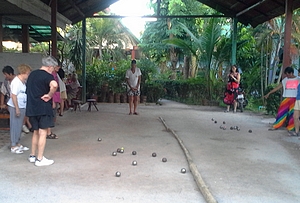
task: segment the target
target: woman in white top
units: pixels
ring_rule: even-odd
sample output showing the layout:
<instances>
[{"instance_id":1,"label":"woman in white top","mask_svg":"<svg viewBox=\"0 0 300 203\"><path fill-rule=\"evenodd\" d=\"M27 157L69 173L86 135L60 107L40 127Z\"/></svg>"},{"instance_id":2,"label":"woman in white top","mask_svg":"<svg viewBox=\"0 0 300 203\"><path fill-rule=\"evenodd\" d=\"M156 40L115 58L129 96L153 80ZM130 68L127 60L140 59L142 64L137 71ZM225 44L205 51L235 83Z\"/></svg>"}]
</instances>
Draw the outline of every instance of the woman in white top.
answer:
<instances>
[{"instance_id":1,"label":"woman in white top","mask_svg":"<svg viewBox=\"0 0 300 203\"><path fill-rule=\"evenodd\" d=\"M142 76L140 69L136 67L136 60L132 60L131 64L131 68L126 71L126 76L127 90L127 94L129 98L129 109L130 107L129 115L135 114L133 115L138 115L137 109L138 101L139 101L138 98L140 95L140 90L141 74Z\"/></svg>"},{"instance_id":2,"label":"woman in white top","mask_svg":"<svg viewBox=\"0 0 300 203\"><path fill-rule=\"evenodd\" d=\"M29 148L23 146L19 143L21 135L24 117L25 117L25 112L27 99L26 90L26 81L31 70L31 67L27 65L23 64L19 66L18 65L18 70L19 74L12 80L11 85L11 96L7 104L10 114L10 125L11 147L11 152L19 154L23 153L23 150L29 150Z\"/></svg>"}]
</instances>

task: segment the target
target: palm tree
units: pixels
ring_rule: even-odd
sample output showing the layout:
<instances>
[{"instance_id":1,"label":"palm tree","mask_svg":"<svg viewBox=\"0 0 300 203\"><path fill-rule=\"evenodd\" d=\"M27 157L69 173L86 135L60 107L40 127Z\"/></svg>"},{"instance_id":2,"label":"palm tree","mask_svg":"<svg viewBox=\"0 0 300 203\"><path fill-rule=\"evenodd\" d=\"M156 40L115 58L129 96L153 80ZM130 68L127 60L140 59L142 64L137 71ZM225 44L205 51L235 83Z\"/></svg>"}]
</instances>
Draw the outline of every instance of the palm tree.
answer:
<instances>
[{"instance_id":1,"label":"palm tree","mask_svg":"<svg viewBox=\"0 0 300 203\"><path fill-rule=\"evenodd\" d=\"M80 70L80 69L82 66L82 51L84 47L83 48L82 39L82 34L81 23L78 23L68 28L66 37L67 47L66 51L67 51L70 62L72 62L76 70Z\"/></svg>"},{"instance_id":2,"label":"palm tree","mask_svg":"<svg viewBox=\"0 0 300 203\"><path fill-rule=\"evenodd\" d=\"M279 57L280 48L282 47L283 38L284 34L284 17L282 16L277 18L272 19L257 27L254 34L256 36L257 42L257 46L260 47L265 47L266 51L265 55L266 59L270 61L270 65L269 69L272 73L272 76L266 84L270 84L274 83L276 74L279 67L280 60ZM279 77L281 77L281 73L280 72ZM279 83L280 80L276 81Z\"/></svg>"},{"instance_id":3,"label":"palm tree","mask_svg":"<svg viewBox=\"0 0 300 203\"><path fill-rule=\"evenodd\" d=\"M88 24L89 29L88 30L88 34L90 42L90 45L94 47L98 47L97 52L98 50L98 56L100 60L104 59L105 53L109 60L113 54L114 56L114 50L119 50L123 48L128 46L129 42L130 39L127 38L125 33L124 30L125 29L121 24L119 20L113 19L96 18L94 19L89 19Z\"/></svg>"}]
</instances>

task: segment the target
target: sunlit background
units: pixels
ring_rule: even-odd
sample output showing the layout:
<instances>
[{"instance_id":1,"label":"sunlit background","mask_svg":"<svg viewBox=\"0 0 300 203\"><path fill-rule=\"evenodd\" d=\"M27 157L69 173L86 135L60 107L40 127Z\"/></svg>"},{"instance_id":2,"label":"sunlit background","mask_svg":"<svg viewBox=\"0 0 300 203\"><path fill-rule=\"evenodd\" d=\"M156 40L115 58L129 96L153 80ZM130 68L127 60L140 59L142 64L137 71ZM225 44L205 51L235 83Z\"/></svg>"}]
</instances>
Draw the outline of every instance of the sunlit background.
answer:
<instances>
[{"instance_id":1,"label":"sunlit background","mask_svg":"<svg viewBox=\"0 0 300 203\"><path fill-rule=\"evenodd\" d=\"M156 20L154 19L149 19L137 17L135 16L143 16L152 15L153 13L149 7L149 0L119 0L119 1L113 4L109 7L111 11L111 13L113 13L116 15L126 16L130 16L132 17L123 18L122 21L123 25L124 25L138 38L140 38L142 31L143 33L144 27L146 22L150 20Z\"/></svg>"}]
</instances>

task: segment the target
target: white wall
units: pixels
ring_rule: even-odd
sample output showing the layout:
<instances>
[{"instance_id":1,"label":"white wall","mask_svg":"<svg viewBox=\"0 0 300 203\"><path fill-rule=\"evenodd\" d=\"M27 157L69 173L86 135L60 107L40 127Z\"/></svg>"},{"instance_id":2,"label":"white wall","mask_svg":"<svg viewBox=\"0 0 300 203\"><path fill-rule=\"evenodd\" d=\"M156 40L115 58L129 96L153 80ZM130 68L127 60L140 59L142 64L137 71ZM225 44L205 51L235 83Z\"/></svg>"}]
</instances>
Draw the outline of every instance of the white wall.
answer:
<instances>
[{"instance_id":1,"label":"white wall","mask_svg":"<svg viewBox=\"0 0 300 203\"><path fill-rule=\"evenodd\" d=\"M32 70L41 68L42 63L42 59L43 55L39 53L0 53L0 82L3 82L4 78L3 73L2 75L2 70L4 66L9 65L13 67L16 75L18 73L17 69L18 65L22 64L26 64L30 66L32 69Z\"/></svg>"}]
</instances>

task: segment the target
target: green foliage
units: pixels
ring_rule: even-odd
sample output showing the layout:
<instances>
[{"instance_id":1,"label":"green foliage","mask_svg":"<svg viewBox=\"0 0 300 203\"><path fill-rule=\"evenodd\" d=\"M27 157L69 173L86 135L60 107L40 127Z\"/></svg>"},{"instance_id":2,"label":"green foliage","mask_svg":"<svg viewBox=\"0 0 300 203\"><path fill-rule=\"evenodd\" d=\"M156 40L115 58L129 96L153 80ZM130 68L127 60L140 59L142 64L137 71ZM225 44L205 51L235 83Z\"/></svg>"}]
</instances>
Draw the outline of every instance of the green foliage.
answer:
<instances>
[{"instance_id":1,"label":"green foliage","mask_svg":"<svg viewBox=\"0 0 300 203\"><path fill-rule=\"evenodd\" d=\"M21 52L17 50L18 49L12 48L6 48L4 45L3 48L4 53L5 52L16 53Z\"/></svg>"},{"instance_id":2,"label":"green foliage","mask_svg":"<svg viewBox=\"0 0 300 203\"><path fill-rule=\"evenodd\" d=\"M164 89L162 84L158 81L151 81L144 84L144 89L143 87L146 97L147 95L147 101L150 102L156 102L161 98L164 96Z\"/></svg>"},{"instance_id":3,"label":"green foliage","mask_svg":"<svg viewBox=\"0 0 300 203\"><path fill-rule=\"evenodd\" d=\"M42 43L32 43L30 48L30 52L35 53L42 53L46 55L47 55L47 54L49 51L49 44L45 42L40 42Z\"/></svg>"},{"instance_id":4,"label":"green foliage","mask_svg":"<svg viewBox=\"0 0 300 203\"><path fill-rule=\"evenodd\" d=\"M155 63L148 59L141 59L141 60L137 62L137 67L139 67L140 68L142 73L141 82L141 94L144 95L152 94L153 93L148 93L149 88L148 83L150 84L151 82L152 81L158 77L158 71L155 65Z\"/></svg>"},{"instance_id":5,"label":"green foliage","mask_svg":"<svg viewBox=\"0 0 300 203\"><path fill-rule=\"evenodd\" d=\"M67 40L68 46L68 54L67 56L69 59L73 64L76 70L79 70L82 66L82 59L83 45L81 27L81 23L79 23L70 28L68 35L69 36Z\"/></svg>"},{"instance_id":6,"label":"green foliage","mask_svg":"<svg viewBox=\"0 0 300 203\"><path fill-rule=\"evenodd\" d=\"M274 93L269 95L269 96L266 100L266 109L267 113L272 115L276 115L278 109L281 101L281 91L276 91L278 92L274 92ZM267 93L269 92L277 86L274 84L269 86L268 86L266 91Z\"/></svg>"},{"instance_id":7,"label":"green foliage","mask_svg":"<svg viewBox=\"0 0 300 203\"><path fill-rule=\"evenodd\" d=\"M126 70L130 68L131 60L121 60L116 62L99 60L100 59L94 59L92 64L86 66L87 89L87 93L89 96L93 94L98 95L100 94L101 88L104 84L108 85L109 91L115 93L122 93L126 91L124 86L122 85L125 81ZM151 81L157 76L157 70L153 62L147 59L142 60L137 62L137 67L141 68L142 76L142 84L141 82L142 93L151 99L152 98L158 98L161 94L162 88Z\"/></svg>"},{"instance_id":8,"label":"green foliage","mask_svg":"<svg viewBox=\"0 0 300 203\"><path fill-rule=\"evenodd\" d=\"M203 101L212 101L207 93L208 89L207 84L206 86L207 82L204 78L192 78L184 80L163 80L155 81L161 83L165 90L164 98L170 99L181 102L193 104L203 104ZM214 81L213 86L214 101L220 101L223 96L224 90L224 86L223 82L219 81Z\"/></svg>"},{"instance_id":9,"label":"green foliage","mask_svg":"<svg viewBox=\"0 0 300 203\"><path fill-rule=\"evenodd\" d=\"M122 84L125 80L125 75L126 71L130 66L130 61L124 60L115 63L108 61L104 61L96 59L94 59L92 64L88 65L87 65L86 69L87 87L87 94L89 95L96 94L100 94L101 86L105 84L107 84L109 88L109 90L113 92L118 93L124 92L124 90Z\"/></svg>"}]
</instances>

